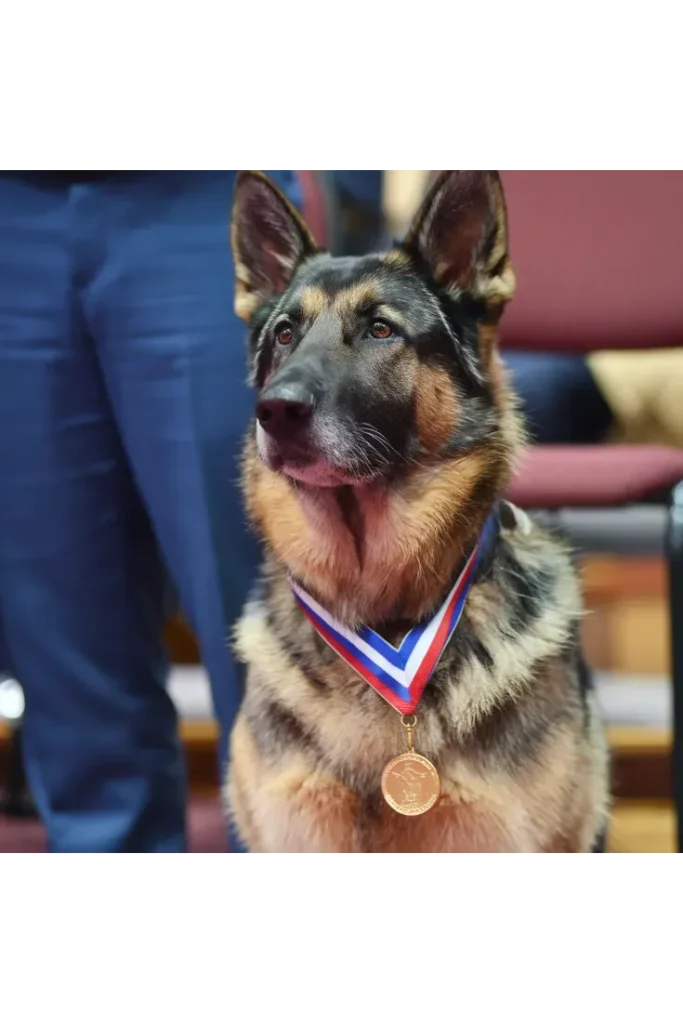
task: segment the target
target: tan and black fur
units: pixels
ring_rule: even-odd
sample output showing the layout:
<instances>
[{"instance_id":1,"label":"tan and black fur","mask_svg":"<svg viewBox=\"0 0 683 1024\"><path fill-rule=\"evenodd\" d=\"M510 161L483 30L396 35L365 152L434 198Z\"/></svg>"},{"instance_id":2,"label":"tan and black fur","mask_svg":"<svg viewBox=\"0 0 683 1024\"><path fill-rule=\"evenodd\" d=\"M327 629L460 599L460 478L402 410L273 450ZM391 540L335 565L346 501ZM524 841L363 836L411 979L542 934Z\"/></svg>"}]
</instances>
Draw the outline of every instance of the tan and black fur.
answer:
<instances>
[{"instance_id":1,"label":"tan and black fur","mask_svg":"<svg viewBox=\"0 0 683 1024\"><path fill-rule=\"evenodd\" d=\"M236 269L236 310L250 325L250 353L258 396L255 427L246 443L243 472L247 509L267 548L262 579L236 631L237 651L248 667L245 700L233 733L227 792L230 812L249 850L266 852L515 851L579 852L591 850L604 826L607 807L607 760L601 727L578 641L582 599L569 551L557 540L501 500L523 437L496 346L498 320L514 289L501 182L495 172L446 172L435 182L404 242L385 254L342 260L319 251L299 216L263 175L247 171L238 178L232 232ZM403 818L384 804L379 785L384 765L406 746L399 716L322 641L297 606L288 581L293 576L344 624L369 624L392 642L439 607L493 508L500 511L500 527L479 568L459 625L417 709L416 748L437 766L443 789L437 805L422 817Z\"/></svg>"}]
</instances>

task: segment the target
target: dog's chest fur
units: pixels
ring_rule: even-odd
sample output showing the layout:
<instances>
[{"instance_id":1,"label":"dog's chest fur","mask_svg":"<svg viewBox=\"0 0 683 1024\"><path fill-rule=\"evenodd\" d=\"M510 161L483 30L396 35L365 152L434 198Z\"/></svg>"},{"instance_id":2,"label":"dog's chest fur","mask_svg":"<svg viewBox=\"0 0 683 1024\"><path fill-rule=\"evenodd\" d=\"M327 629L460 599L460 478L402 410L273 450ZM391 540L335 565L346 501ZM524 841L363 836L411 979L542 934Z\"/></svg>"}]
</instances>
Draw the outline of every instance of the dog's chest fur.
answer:
<instances>
[{"instance_id":1,"label":"dog's chest fur","mask_svg":"<svg viewBox=\"0 0 683 1024\"><path fill-rule=\"evenodd\" d=\"M472 587L463 617L428 686L418 710L416 748L437 765L443 785L442 805L486 808L507 838L500 846L533 849L551 846L559 819L572 821L566 807L581 797L573 791L573 779L585 779L597 722L578 651L577 632L581 612L578 582L564 547L536 528L529 536L507 532L498 538L484 576ZM248 683L242 717L263 766L279 775L291 764L303 766L304 775L334 781L354 795L365 849L402 848L386 838L385 820L392 836L397 832L396 815L382 806L379 784L383 767L406 747L399 716L327 646L304 617L294 599L285 572L273 565L266 571L261 594L247 608L237 631L238 652L248 665ZM404 826L412 836L436 820L433 812ZM484 847L492 845L488 832Z\"/></svg>"}]
</instances>

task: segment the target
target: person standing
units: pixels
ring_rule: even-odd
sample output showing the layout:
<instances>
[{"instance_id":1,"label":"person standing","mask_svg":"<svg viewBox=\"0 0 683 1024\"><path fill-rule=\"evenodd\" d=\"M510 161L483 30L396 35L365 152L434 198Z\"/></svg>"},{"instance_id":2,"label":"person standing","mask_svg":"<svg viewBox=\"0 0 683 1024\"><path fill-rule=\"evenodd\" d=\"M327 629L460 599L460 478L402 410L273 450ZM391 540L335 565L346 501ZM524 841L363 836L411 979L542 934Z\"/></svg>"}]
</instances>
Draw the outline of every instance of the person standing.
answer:
<instances>
[{"instance_id":1,"label":"person standing","mask_svg":"<svg viewBox=\"0 0 683 1024\"><path fill-rule=\"evenodd\" d=\"M237 458L253 401L247 388L244 330L232 310L233 280L227 227L236 172L26 172L0 175L0 482L0 615L12 662L26 694L23 740L28 778L53 851L119 851L172 852L185 850L185 781L174 706L165 688L168 665L161 636L169 608L168 566L174 588L199 641L222 734L222 756L241 694L241 674L228 649L228 631L241 609L257 565L256 543L246 530L239 496ZM269 171L295 202L300 199L294 171Z\"/></svg>"}]
</instances>

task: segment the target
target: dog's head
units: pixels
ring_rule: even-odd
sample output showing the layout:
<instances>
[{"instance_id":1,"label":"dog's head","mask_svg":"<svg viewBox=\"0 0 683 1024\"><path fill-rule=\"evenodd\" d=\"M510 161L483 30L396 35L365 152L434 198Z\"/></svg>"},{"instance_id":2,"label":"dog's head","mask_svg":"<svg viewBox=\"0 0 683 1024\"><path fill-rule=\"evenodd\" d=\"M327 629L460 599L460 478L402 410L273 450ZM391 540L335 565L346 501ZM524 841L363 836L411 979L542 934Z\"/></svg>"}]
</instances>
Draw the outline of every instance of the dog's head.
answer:
<instances>
[{"instance_id":1,"label":"dog's head","mask_svg":"<svg viewBox=\"0 0 683 1024\"><path fill-rule=\"evenodd\" d=\"M357 494L414 494L423 504L436 472L459 466L451 479L453 512L477 503L483 516L505 482L518 436L495 349L498 319L515 286L508 252L505 207L500 179L494 171L443 172L431 188L404 241L386 253L357 258L336 258L319 250L301 217L264 174L243 171L238 178L232 219L232 239L236 272L236 312L250 324L250 352L257 395L255 436L262 467L247 463L247 472L263 481L263 470L287 482L293 497L310 502L313 493L332 488L354 488ZM286 492L263 483L271 498Z\"/></svg>"},{"instance_id":2,"label":"dog's head","mask_svg":"<svg viewBox=\"0 0 683 1024\"><path fill-rule=\"evenodd\" d=\"M319 251L303 221L273 185L261 175L245 171L238 179L233 219L233 242L237 275L236 311L251 324L251 351L258 394L256 431L259 453L269 468L312 487L358 485L380 479L395 483L419 465L451 458L486 440L496 428L497 413L490 378L492 330L514 285L508 253L503 198L499 177L491 172L447 172L433 187L402 246L387 254L357 258L334 258Z\"/></svg>"}]
</instances>

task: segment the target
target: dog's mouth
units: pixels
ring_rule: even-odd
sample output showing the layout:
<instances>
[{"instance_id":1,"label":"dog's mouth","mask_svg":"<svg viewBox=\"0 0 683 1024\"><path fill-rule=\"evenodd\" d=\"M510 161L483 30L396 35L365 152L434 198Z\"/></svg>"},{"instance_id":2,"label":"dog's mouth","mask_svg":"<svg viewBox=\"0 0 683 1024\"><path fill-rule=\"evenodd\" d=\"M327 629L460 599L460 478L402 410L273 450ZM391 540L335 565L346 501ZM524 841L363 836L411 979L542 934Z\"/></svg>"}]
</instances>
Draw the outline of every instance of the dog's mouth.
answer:
<instances>
[{"instance_id":1,"label":"dog's mouth","mask_svg":"<svg viewBox=\"0 0 683 1024\"><path fill-rule=\"evenodd\" d=\"M366 475L362 477L356 473L341 469L321 459L306 465L284 462L279 469L282 473L298 483L313 487L332 488L343 486L359 486L369 483L373 478Z\"/></svg>"},{"instance_id":2,"label":"dog's mouth","mask_svg":"<svg viewBox=\"0 0 683 1024\"><path fill-rule=\"evenodd\" d=\"M364 486L382 476L380 467L374 466L365 454L360 452L346 454L341 445L333 446L329 452L326 445L309 438L304 442L291 440L284 444L281 440L277 441L269 435L257 424L256 433L257 447L261 459L270 470L281 474L302 485L321 488L334 488L344 486Z\"/></svg>"}]
</instances>

